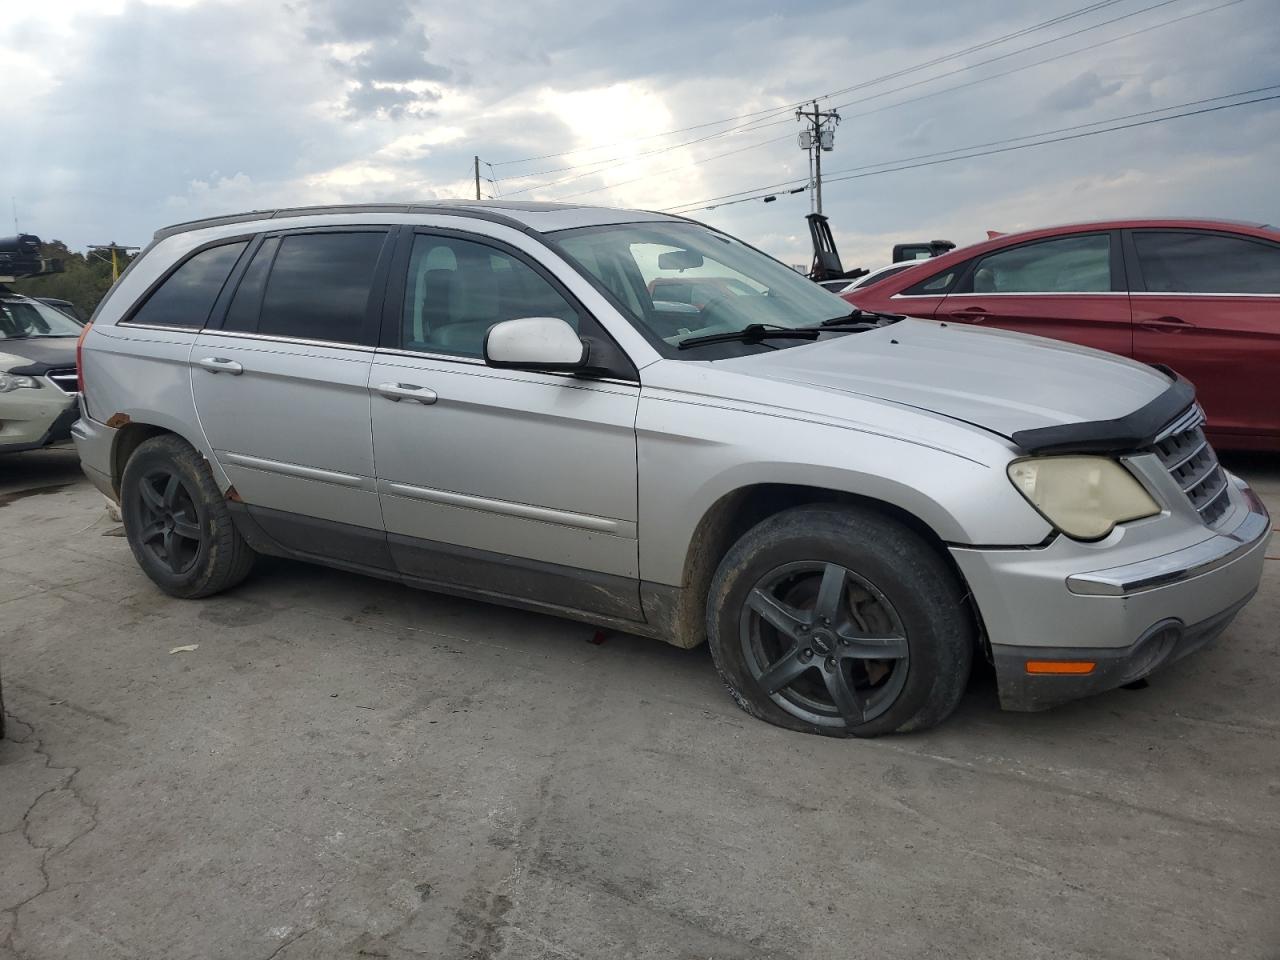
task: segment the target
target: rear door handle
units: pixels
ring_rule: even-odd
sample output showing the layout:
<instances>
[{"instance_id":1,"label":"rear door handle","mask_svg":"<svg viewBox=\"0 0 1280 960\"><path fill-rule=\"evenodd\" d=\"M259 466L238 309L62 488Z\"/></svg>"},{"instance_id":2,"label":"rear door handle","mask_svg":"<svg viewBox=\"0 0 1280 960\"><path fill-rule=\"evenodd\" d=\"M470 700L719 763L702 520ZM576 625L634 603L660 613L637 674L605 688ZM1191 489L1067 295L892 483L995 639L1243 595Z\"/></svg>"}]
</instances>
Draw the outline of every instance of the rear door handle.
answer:
<instances>
[{"instance_id":1,"label":"rear door handle","mask_svg":"<svg viewBox=\"0 0 1280 960\"><path fill-rule=\"evenodd\" d=\"M225 373L235 376L242 374L244 369L240 363L226 358L214 357L207 357L194 361L198 366L213 373Z\"/></svg>"},{"instance_id":2,"label":"rear door handle","mask_svg":"<svg viewBox=\"0 0 1280 960\"><path fill-rule=\"evenodd\" d=\"M1149 330L1159 332L1173 332L1194 327L1191 323L1179 317L1173 316L1165 316L1157 318L1145 319L1137 322L1137 326Z\"/></svg>"},{"instance_id":3,"label":"rear door handle","mask_svg":"<svg viewBox=\"0 0 1280 960\"><path fill-rule=\"evenodd\" d=\"M405 400L415 401L425 405L435 404L437 400L437 395L435 391L418 385L394 382L387 382L378 385L375 389L382 396L394 402Z\"/></svg>"},{"instance_id":4,"label":"rear door handle","mask_svg":"<svg viewBox=\"0 0 1280 960\"><path fill-rule=\"evenodd\" d=\"M956 318L963 321L976 322L981 322L986 319L988 312L984 306L971 306L956 311Z\"/></svg>"}]
</instances>

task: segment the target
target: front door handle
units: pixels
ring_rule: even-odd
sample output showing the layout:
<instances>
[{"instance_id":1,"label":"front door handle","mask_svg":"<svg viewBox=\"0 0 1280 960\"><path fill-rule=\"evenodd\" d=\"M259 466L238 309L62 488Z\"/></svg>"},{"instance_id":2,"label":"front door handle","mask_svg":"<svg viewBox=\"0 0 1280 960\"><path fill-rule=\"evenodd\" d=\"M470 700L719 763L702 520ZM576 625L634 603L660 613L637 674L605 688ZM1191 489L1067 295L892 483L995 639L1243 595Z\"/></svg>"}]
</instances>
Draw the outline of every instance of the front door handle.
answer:
<instances>
[{"instance_id":1,"label":"front door handle","mask_svg":"<svg viewBox=\"0 0 1280 960\"><path fill-rule=\"evenodd\" d=\"M988 312L985 307L979 306L971 306L956 311L955 319L963 321L979 323L986 319Z\"/></svg>"},{"instance_id":2,"label":"front door handle","mask_svg":"<svg viewBox=\"0 0 1280 960\"><path fill-rule=\"evenodd\" d=\"M422 404L429 405L437 402L437 394L433 390L418 385L395 382L387 382L378 385L375 389L383 397L396 402L403 400L415 401Z\"/></svg>"},{"instance_id":3,"label":"front door handle","mask_svg":"<svg viewBox=\"0 0 1280 960\"><path fill-rule=\"evenodd\" d=\"M244 369L240 363L226 358L216 357L207 357L195 361L196 365L213 373L225 373L235 376L242 374Z\"/></svg>"}]
</instances>

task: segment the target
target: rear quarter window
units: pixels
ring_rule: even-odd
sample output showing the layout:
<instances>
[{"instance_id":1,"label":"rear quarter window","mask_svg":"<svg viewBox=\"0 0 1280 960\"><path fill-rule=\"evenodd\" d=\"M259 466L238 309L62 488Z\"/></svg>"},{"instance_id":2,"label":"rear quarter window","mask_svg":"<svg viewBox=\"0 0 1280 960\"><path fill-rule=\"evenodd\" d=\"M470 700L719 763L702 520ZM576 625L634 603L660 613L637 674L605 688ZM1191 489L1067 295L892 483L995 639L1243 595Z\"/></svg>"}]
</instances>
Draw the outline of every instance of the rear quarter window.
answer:
<instances>
[{"instance_id":1,"label":"rear quarter window","mask_svg":"<svg viewBox=\"0 0 1280 960\"><path fill-rule=\"evenodd\" d=\"M198 329L204 326L221 291L236 263L247 247L249 241L243 240L211 247L192 255L150 292L140 306L122 323Z\"/></svg>"}]
</instances>

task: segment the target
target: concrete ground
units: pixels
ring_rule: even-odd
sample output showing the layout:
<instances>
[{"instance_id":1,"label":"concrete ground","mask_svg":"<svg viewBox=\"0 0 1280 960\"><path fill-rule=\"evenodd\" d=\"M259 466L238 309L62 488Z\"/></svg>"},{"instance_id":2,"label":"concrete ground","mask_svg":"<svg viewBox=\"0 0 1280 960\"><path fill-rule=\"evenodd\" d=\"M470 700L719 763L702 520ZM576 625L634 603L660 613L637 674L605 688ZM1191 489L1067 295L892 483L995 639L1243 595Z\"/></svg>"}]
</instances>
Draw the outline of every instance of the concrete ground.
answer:
<instances>
[{"instance_id":1,"label":"concrete ground","mask_svg":"<svg viewBox=\"0 0 1280 960\"><path fill-rule=\"evenodd\" d=\"M0 645L10 740L0 746L0 959L584 958L1269 958L1280 954L1280 561L1268 563L1262 592L1216 645L1158 675L1144 691L1119 691L1037 716L999 713L990 679L977 678L957 715L933 732L858 743L791 734L746 717L721 689L705 650L681 651L622 635L593 646L589 626L439 596L294 563L270 562L233 594L197 603L167 599L144 578L70 453L52 452L0 460ZM1280 516L1280 458L1235 459Z\"/></svg>"}]
</instances>

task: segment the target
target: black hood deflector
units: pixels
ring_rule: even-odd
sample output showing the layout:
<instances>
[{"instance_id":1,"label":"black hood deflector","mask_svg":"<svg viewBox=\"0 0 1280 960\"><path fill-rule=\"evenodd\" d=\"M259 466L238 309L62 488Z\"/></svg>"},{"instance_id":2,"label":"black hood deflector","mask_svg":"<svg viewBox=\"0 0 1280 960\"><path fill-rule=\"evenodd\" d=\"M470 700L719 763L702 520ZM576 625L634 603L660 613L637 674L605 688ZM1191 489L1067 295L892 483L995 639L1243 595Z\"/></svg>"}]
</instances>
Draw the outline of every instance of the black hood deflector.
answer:
<instances>
[{"instance_id":1,"label":"black hood deflector","mask_svg":"<svg viewBox=\"0 0 1280 960\"><path fill-rule=\"evenodd\" d=\"M1013 442L1030 454L1057 454L1080 453L1113 454L1130 452L1151 446L1161 431L1195 401L1195 390L1192 384L1170 369L1160 366L1160 371L1173 379L1167 390L1136 411L1117 419L1056 425L1018 431L1011 435Z\"/></svg>"}]
</instances>

